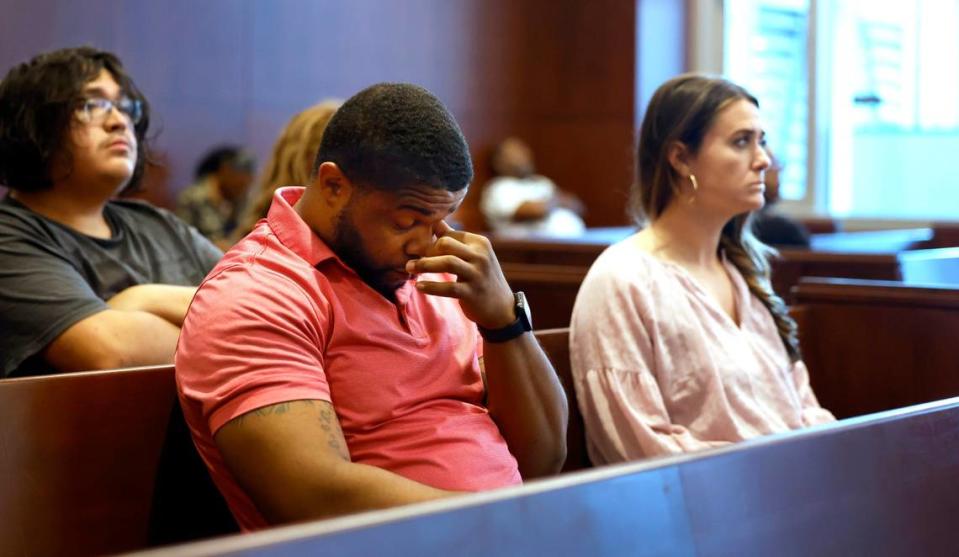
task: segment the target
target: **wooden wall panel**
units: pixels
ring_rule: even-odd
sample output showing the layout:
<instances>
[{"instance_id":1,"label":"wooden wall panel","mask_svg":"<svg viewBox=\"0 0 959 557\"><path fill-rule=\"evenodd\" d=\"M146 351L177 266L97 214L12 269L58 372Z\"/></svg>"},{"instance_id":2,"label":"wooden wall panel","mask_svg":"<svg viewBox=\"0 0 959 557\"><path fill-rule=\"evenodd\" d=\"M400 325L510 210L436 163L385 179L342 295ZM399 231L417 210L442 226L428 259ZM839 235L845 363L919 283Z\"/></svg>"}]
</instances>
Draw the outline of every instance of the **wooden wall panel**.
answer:
<instances>
[{"instance_id":1,"label":"wooden wall panel","mask_svg":"<svg viewBox=\"0 0 959 557\"><path fill-rule=\"evenodd\" d=\"M150 197L169 204L175 192L191 182L193 165L208 147L227 141L249 145L264 161L278 131L292 114L325 97L347 97L367 85L381 81L412 81L430 89L446 102L463 127L476 162L476 185L488 180L487 157L493 143L512 133L526 138L536 152L540 171L587 201L590 225L624 224L622 199L632 179L636 68L636 0L600 0L588 3L577 0L409 0L399 3L386 0L360 0L348 3L331 0L213 0L200 3L184 0L156 3L97 0L77 4L66 0L1 0L4 16L0 24L0 72L40 51L85 43L117 52L154 105L159 134L154 144L168 164L166 190ZM474 205L480 187L474 185L468 204ZM468 209L463 216L471 225L475 220ZM672 48L683 48L681 36Z\"/></svg>"}]
</instances>

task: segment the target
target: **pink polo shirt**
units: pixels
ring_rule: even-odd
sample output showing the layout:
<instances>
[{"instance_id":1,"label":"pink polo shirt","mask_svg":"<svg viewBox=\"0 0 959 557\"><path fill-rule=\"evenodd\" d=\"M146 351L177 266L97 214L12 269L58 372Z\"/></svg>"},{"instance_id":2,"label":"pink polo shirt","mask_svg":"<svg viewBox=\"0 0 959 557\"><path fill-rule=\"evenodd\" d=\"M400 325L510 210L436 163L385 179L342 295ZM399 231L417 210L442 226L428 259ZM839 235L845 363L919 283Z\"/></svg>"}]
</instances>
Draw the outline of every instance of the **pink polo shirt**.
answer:
<instances>
[{"instance_id":1,"label":"pink polo shirt","mask_svg":"<svg viewBox=\"0 0 959 557\"><path fill-rule=\"evenodd\" d=\"M267 526L264 519L227 469L212 436L227 422L254 409L293 400L314 399L333 403L353 461L379 467L419 482L442 489L473 491L518 484L521 480L515 460L483 404L484 391L478 363L481 345L475 324L466 318L456 300L424 295L409 282L398 291L395 305L367 285L318 238L293 209L304 189L286 188L277 191L267 218L229 252L201 285L185 319L176 354L176 376L182 406L198 449L241 527L246 530Z\"/></svg>"}]
</instances>

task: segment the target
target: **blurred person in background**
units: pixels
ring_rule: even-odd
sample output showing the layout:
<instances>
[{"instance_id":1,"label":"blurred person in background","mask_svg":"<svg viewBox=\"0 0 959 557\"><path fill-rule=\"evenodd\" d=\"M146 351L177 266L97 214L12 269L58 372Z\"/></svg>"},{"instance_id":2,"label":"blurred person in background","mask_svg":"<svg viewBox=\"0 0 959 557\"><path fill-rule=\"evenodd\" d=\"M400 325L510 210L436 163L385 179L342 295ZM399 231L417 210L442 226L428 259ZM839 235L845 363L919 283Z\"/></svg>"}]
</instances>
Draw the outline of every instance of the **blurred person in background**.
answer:
<instances>
[{"instance_id":1,"label":"blurred person in background","mask_svg":"<svg viewBox=\"0 0 959 557\"><path fill-rule=\"evenodd\" d=\"M225 145L214 148L202 158L195 171L196 182L178 195L176 212L178 216L195 227L205 236L218 245L222 250L232 245L231 239L240 215L246 204L247 194L254 177L256 163L254 157L247 151L237 146Z\"/></svg>"},{"instance_id":2,"label":"blurred person in background","mask_svg":"<svg viewBox=\"0 0 959 557\"><path fill-rule=\"evenodd\" d=\"M799 222L775 210L775 205L780 201L780 177L783 170L783 165L775 156L771 150L766 148L770 161L770 165L765 174L764 207L754 214L752 224L755 236L766 245L805 248L810 247L810 235L807 229Z\"/></svg>"},{"instance_id":3,"label":"blurred person in background","mask_svg":"<svg viewBox=\"0 0 959 557\"><path fill-rule=\"evenodd\" d=\"M233 240L237 241L248 234L259 220L266 217L276 189L287 186L304 186L310 183L312 179L314 161L326 126L343 101L329 98L294 115L281 132L275 143L270 157L250 197L250 202L245 210L233 235Z\"/></svg>"},{"instance_id":4,"label":"blurred person in background","mask_svg":"<svg viewBox=\"0 0 959 557\"><path fill-rule=\"evenodd\" d=\"M484 186L480 205L481 211L492 231L503 235L523 235L536 234L558 236L577 236L585 230L585 225L581 217L586 208L578 198L559 189L549 178L536 174L532 151L526 143L515 137L510 137L495 147L491 159L491 166L495 177Z\"/></svg>"}]
</instances>

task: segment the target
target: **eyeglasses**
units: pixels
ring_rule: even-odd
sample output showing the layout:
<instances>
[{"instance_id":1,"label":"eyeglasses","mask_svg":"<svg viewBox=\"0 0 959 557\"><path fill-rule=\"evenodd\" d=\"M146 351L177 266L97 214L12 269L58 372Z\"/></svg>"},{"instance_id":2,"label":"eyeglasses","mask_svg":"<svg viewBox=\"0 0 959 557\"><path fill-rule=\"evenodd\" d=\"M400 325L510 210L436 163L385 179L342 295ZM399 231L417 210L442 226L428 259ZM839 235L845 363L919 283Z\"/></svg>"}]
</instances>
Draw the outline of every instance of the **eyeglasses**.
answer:
<instances>
[{"instance_id":1,"label":"eyeglasses","mask_svg":"<svg viewBox=\"0 0 959 557\"><path fill-rule=\"evenodd\" d=\"M83 123L98 124L103 123L111 112L115 108L129 118L130 122L134 125L138 124L141 120L143 115L142 101L123 96L116 101L104 98L93 97L82 100L76 111L77 118Z\"/></svg>"}]
</instances>

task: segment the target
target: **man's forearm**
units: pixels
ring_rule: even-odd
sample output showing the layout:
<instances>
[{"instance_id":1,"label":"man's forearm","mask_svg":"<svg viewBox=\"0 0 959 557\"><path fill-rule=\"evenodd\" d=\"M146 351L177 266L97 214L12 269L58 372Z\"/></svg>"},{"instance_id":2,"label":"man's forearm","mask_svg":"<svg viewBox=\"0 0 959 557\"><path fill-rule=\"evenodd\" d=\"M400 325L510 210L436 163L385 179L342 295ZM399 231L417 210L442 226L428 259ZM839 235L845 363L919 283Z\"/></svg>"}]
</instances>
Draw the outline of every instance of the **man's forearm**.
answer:
<instances>
[{"instance_id":1,"label":"man's forearm","mask_svg":"<svg viewBox=\"0 0 959 557\"><path fill-rule=\"evenodd\" d=\"M566 397L553 368L532 333L528 333L505 343L484 343L484 362L487 384L487 404L492 417L499 427L512 453L517 459L523 478L532 478L556 473L564 464L566 453L566 431L568 420L568 410Z\"/></svg>"},{"instance_id":2,"label":"man's forearm","mask_svg":"<svg viewBox=\"0 0 959 557\"><path fill-rule=\"evenodd\" d=\"M172 363L175 348L180 328L155 315L144 312L105 310L74 324L50 344L44 351L44 358L59 371L77 371Z\"/></svg>"},{"instance_id":3,"label":"man's forearm","mask_svg":"<svg viewBox=\"0 0 959 557\"><path fill-rule=\"evenodd\" d=\"M183 320L190 303L196 291L195 287L158 284L144 284L127 288L107 301L111 309L126 311L141 311L158 316L178 327L182 326Z\"/></svg>"},{"instance_id":4,"label":"man's forearm","mask_svg":"<svg viewBox=\"0 0 959 557\"><path fill-rule=\"evenodd\" d=\"M259 507L269 522L276 524L336 517L366 511L395 507L454 496L459 493L434 488L408 479L389 471L368 465L345 462L329 471L330 475L321 479L314 485L287 492L280 503L275 497L256 498ZM273 506L269 504L270 500L280 504Z\"/></svg>"}]
</instances>

